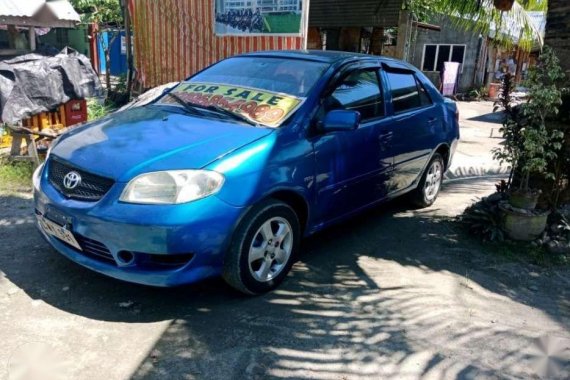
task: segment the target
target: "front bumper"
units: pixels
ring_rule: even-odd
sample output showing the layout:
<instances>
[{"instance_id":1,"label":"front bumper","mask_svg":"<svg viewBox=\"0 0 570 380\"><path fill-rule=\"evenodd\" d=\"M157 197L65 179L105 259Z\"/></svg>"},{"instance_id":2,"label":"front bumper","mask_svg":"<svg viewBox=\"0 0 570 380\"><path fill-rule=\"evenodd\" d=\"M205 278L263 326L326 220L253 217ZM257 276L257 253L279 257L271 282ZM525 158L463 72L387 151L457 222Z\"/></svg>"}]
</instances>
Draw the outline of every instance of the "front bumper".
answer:
<instances>
[{"instance_id":1,"label":"front bumper","mask_svg":"<svg viewBox=\"0 0 570 380\"><path fill-rule=\"evenodd\" d=\"M35 181L34 199L37 216L49 219L61 225L65 224L85 249L81 251L48 234L39 225L38 227L44 238L60 253L81 265L100 273L125 281L154 286L173 286L195 282L221 273L224 255L234 228L244 209L229 205L214 195L194 202L178 205L139 205L123 203L118 201L125 184L116 183L99 202L85 202L65 198L47 181L44 169ZM126 251L131 253L135 259L127 263L121 259ZM187 258L187 261L170 262L166 256ZM167 261L168 265L157 264Z\"/></svg>"}]
</instances>

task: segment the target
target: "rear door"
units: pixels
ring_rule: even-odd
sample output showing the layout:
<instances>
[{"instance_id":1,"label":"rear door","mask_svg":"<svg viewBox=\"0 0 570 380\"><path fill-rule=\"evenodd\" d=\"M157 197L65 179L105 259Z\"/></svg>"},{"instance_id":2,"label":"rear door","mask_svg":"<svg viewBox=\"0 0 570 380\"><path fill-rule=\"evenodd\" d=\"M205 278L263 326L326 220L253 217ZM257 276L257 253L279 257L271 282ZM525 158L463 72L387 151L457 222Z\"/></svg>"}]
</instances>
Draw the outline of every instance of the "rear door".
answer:
<instances>
[{"instance_id":1,"label":"rear door","mask_svg":"<svg viewBox=\"0 0 570 380\"><path fill-rule=\"evenodd\" d=\"M438 104L433 102L424 87L411 70L391 70L387 69L383 71L387 88L389 103L388 109L392 116L392 144L394 151L394 170L390 182L390 191L394 192L406 189L414 185L421 175L431 155L432 150L437 146L436 134L441 128L443 121L441 110Z\"/></svg>"}]
</instances>

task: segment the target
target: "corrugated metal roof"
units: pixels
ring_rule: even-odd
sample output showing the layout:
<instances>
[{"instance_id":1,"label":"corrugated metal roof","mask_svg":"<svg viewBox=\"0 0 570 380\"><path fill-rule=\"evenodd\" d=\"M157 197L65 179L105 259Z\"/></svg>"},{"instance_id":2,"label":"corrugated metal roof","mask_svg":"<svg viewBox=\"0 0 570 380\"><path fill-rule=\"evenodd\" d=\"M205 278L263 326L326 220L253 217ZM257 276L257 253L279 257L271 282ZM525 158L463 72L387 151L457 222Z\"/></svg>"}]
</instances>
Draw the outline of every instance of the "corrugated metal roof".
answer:
<instances>
[{"instance_id":1,"label":"corrugated metal roof","mask_svg":"<svg viewBox=\"0 0 570 380\"><path fill-rule=\"evenodd\" d=\"M60 20L80 22L80 17L78 13L74 9L70 3L66 0L51 0L53 1L48 1L46 5L48 9L50 9L56 18Z\"/></svg>"},{"instance_id":2,"label":"corrugated metal roof","mask_svg":"<svg viewBox=\"0 0 570 380\"><path fill-rule=\"evenodd\" d=\"M62 27L71 28L80 22L80 18L68 0L0 0L0 24L11 25L49 27Z\"/></svg>"},{"instance_id":3,"label":"corrugated metal roof","mask_svg":"<svg viewBox=\"0 0 570 380\"><path fill-rule=\"evenodd\" d=\"M45 4L45 0L0 0L0 16L25 17L31 17Z\"/></svg>"}]
</instances>

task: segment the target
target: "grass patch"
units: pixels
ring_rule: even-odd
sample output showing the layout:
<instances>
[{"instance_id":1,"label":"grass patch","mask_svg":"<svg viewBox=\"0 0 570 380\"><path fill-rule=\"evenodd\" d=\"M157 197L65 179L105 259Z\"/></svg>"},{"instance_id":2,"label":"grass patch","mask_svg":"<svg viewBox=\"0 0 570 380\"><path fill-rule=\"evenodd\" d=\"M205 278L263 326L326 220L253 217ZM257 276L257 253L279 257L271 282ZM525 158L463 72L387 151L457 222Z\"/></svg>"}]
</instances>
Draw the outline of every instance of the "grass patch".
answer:
<instances>
[{"instance_id":1,"label":"grass patch","mask_svg":"<svg viewBox=\"0 0 570 380\"><path fill-rule=\"evenodd\" d=\"M96 98L92 98L87 101L88 113L88 121L96 120L105 116L114 111L116 108L106 103L100 103Z\"/></svg>"},{"instance_id":2,"label":"grass patch","mask_svg":"<svg viewBox=\"0 0 570 380\"><path fill-rule=\"evenodd\" d=\"M4 158L0 158L0 191L24 191L31 190L32 186L32 176L35 168L31 162L17 161L11 161Z\"/></svg>"}]
</instances>

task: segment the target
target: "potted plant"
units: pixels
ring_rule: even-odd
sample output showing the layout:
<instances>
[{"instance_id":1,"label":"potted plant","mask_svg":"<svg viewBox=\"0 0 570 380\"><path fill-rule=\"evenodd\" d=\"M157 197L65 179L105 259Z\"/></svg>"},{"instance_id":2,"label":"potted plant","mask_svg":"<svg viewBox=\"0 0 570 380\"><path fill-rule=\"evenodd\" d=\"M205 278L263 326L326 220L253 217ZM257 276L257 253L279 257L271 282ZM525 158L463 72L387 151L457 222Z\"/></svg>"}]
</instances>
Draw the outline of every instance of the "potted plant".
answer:
<instances>
[{"instance_id":1,"label":"potted plant","mask_svg":"<svg viewBox=\"0 0 570 380\"><path fill-rule=\"evenodd\" d=\"M539 64L531 70L526 85L529 90L528 102L514 107L510 94L513 86L512 76L508 73L504 76L498 101L505 111L505 118L501 129L504 139L503 147L493 151L495 159L511 165L511 175L509 179L509 200L499 205L504 213L504 227L508 236L517 240L534 240L544 231L549 213L535 209L541 192L530 187L531 176L539 176L545 179L552 179L555 175L549 171L550 163L555 159L562 146L564 133L548 127L547 119L557 114L561 101L561 93L557 86L558 82L563 77L563 73L553 52L547 48L541 56Z\"/></svg>"},{"instance_id":2,"label":"potted plant","mask_svg":"<svg viewBox=\"0 0 570 380\"><path fill-rule=\"evenodd\" d=\"M512 8L514 4L514 0L494 0L494 7L501 11L510 11Z\"/></svg>"}]
</instances>

